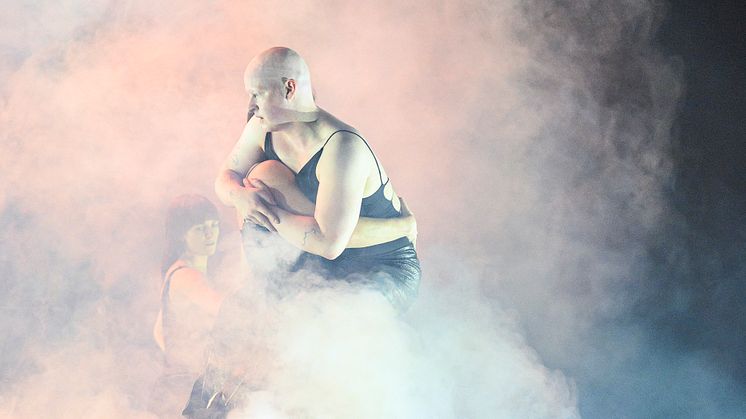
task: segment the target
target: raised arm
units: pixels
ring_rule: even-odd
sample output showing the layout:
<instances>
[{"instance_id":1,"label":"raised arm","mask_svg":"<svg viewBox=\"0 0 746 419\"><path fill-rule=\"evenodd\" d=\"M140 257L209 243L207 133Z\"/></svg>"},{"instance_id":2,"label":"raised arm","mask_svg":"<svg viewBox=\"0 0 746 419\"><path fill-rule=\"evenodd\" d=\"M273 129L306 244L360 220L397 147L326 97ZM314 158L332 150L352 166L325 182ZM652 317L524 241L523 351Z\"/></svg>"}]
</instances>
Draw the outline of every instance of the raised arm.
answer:
<instances>
[{"instance_id":1,"label":"raised arm","mask_svg":"<svg viewBox=\"0 0 746 419\"><path fill-rule=\"evenodd\" d=\"M237 142L224 163L215 181L215 191L219 199L225 204L236 208L239 218L267 228L273 230L270 220L279 221L274 211L268 204L274 204L271 193L259 185L244 185L243 179L253 165L265 159L265 157L260 145L266 133L254 118L250 118Z\"/></svg>"}]
</instances>

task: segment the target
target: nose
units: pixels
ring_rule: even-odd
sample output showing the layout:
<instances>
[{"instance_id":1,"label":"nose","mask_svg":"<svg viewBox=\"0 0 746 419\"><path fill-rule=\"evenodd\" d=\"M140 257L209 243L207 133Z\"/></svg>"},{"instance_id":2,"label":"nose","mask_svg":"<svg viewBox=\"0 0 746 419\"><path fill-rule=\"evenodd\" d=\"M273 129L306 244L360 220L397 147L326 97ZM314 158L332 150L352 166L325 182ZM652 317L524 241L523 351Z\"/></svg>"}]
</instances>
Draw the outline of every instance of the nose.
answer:
<instances>
[{"instance_id":1,"label":"nose","mask_svg":"<svg viewBox=\"0 0 746 419\"><path fill-rule=\"evenodd\" d=\"M255 97L252 96L249 101L249 113L255 113L258 108Z\"/></svg>"}]
</instances>

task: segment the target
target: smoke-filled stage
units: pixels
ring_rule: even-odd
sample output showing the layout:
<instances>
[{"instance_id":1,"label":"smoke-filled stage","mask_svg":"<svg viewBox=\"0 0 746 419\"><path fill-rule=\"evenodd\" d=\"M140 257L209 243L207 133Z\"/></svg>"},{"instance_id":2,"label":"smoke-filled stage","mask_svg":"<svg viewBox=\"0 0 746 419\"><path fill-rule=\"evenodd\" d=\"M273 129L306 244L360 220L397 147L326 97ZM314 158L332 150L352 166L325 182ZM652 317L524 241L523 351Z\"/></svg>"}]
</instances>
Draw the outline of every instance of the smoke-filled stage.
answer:
<instances>
[{"instance_id":1,"label":"smoke-filled stage","mask_svg":"<svg viewBox=\"0 0 746 419\"><path fill-rule=\"evenodd\" d=\"M744 146L743 60L730 53L741 24L724 6L644 0L565 2L547 0L323 2L247 1L123 2L70 1L6 4L0 19L0 271L1 281L0 418L734 418L746 415L743 255L746 248Z\"/></svg>"}]
</instances>

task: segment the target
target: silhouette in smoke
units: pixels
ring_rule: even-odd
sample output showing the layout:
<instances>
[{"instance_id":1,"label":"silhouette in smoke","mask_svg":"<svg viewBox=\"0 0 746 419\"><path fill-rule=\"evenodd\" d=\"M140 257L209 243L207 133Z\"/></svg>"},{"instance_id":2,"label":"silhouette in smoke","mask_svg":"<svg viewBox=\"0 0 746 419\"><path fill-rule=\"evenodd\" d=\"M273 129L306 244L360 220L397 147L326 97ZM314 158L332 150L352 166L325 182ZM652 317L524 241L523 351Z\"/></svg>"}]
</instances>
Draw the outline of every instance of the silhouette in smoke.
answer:
<instances>
[{"instance_id":1,"label":"silhouette in smoke","mask_svg":"<svg viewBox=\"0 0 746 419\"><path fill-rule=\"evenodd\" d=\"M197 195L182 195L173 200L168 210L166 222L167 245L162 264L163 283L161 293L161 308L153 330L154 338L164 355L164 370L155 385L151 401L151 410L161 417L173 417L182 409L193 382L205 366L205 353L210 332L225 294L217 289L207 275L208 259L215 254L220 231L217 209L207 198Z\"/></svg>"},{"instance_id":2,"label":"silhouette in smoke","mask_svg":"<svg viewBox=\"0 0 746 419\"><path fill-rule=\"evenodd\" d=\"M353 128L316 105L308 68L304 60L292 49L275 47L261 53L250 62L244 76L245 87L250 97L249 120L216 181L216 192L224 203L235 207L244 224L256 224L274 232L303 252L296 266L317 271L327 278L342 278L368 284L380 290L398 308L407 308L417 294L420 277L420 267L411 235L401 228L401 204L385 171L365 139ZM242 181L248 172L250 178Z\"/></svg>"},{"instance_id":3,"label":"silhouette in smoke","mask_svg":"<svg viewBox=\"0 0 746 419\"><path fill-rule=\"evenodd\" d=\"M310 269L328 279L343 279L379 290L398 308L406 309L416 296L420 278L420 268L414 246L416 238L416 222L413 215L396 195L389 179L366 141L354 129L316 106L307 66L298 54L288 48L272 48L251 61L245 75L246 89L251 96L248 123L216 180L216 193L225 204L235 207L242 226L246 258L257 276L272 282L282 282L293 270ZM221 309L213 336L213 356L204 375L196 381L184 414L190 417L205 415L222 415L263 389L260 361L246 358L262 352L258 329L264 326L253 323L245 301L250 300L251 289L247 288L230 298ZM277 249L289 245L295 246L293 257L286 261L278 254Z\"/></svg>"}]
</instances>

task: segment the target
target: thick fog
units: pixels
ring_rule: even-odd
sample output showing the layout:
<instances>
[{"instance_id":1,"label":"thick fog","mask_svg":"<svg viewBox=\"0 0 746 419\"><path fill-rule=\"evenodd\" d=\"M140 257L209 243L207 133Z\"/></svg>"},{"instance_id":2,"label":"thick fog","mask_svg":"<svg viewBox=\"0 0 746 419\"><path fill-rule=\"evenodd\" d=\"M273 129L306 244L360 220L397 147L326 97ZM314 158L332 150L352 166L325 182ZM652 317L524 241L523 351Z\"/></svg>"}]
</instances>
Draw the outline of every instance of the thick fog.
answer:
<instances>
[{"instance_id":1,"label":"thick fog","mask_svg":"<svg viewBox=\"0 0 746 419\"><path fill-rule=\"evenodd\" d=\"M248 104L241 75L250 58L270 46L283 45L295 49L308 61L319 105L362 131L419 222L418 250L424 271L419 298L407 314L399 317L379 295L338 287L305 289L319 280L305 274L287 279L294 290L287 299L266 302L258 285L254 324L268 345L246 356L265 360L266 388L238 417L441 417L446 418L731 417L744 407L744 397L709 358L679 350L634 319L633 309L657 282L647 244L670 239L662 233L682 223L665 196L672 183L671 129L683 91L680 62L661 53L652 38L666 10L661 1L387 1L367 2L317 1L193 1L167 5L152 1L92 2L87 1L5 3L0 21L0 260L3 345L0 354L0 417L150 417L145 408L161 361L150 331L158 309L164 211L169 200L182 193L201 193L217 203L212 187L216 172L243 128ZM237 252L233 210L221 207L225 253ZM237 266L228 266L222 275L240 276ZM665 310L677 310L676 301L661 302Z\"/></svg>"}]
</instances>

